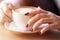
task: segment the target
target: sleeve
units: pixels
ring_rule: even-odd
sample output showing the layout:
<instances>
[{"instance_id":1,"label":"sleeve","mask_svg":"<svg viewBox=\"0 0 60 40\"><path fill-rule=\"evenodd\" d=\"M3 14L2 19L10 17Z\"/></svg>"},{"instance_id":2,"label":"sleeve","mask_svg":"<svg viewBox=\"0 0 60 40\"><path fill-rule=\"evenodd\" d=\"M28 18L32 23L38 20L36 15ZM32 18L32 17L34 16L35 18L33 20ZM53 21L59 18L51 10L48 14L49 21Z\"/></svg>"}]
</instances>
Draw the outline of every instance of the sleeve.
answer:
<instances>
[{"instance_id":1,"label":"sleeve","mask_svg":"<svg viewBox=\"0 0 60 40\"><path fill-rule=\"evenodd\" d=\"M42 9L55 13L55 14L60 16L60 11L56 5L53 0L35 0L35 6L40 6Z\"/></svg>"}]
</instances>

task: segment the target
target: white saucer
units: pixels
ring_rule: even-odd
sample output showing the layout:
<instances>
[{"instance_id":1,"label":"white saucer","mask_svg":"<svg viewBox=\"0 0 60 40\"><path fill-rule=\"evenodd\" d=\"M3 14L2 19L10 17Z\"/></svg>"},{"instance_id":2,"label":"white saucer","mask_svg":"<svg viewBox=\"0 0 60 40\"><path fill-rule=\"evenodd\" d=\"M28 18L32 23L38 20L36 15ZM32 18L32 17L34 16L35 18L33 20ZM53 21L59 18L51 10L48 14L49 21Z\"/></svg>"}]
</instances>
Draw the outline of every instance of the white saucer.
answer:
<instances>
[{"instance_id":1,"label":"white saucer","mask_svg":"<svg viewBox=\"0 0 60 40\"><path fill-rule=\"evenodd\" d=\"M9 23L11 24L5 24L5 28L9 30L10 31L16 32L20 33L18 32L23 33L38 33L36 32L32 32L28 30L32 30L28 28L29 29L22 29L16 26L14 22Z\"/></svg>"},{"instance_id":2,"label":"white saucer","mask_svg":"<svg viewBox=\"0 0 60 40\"><path fill-rule=\"evenodd\" d=\"M48 24L42 24L38 30L38 31L32 32L31 32L32 28L23 29L22 27L22 29L17 26L16 26L14 22L9 23L11 24L6 23L8 24L5 24L5 28L11 31L20 33L36 33L40 30L44 27L48 27Z\"/></svg>"}]
</instances>

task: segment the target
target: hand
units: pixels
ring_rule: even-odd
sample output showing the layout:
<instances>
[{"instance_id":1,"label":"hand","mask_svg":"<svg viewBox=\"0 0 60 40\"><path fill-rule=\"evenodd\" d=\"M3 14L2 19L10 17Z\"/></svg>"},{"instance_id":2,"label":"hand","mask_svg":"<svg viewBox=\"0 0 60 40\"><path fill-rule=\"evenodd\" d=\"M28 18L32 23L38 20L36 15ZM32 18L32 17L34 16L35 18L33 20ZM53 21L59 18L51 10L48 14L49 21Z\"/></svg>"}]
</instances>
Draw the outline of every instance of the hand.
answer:
<instances>
[{"instance_id":1,"label":"hand","mask_svg":"<svg viewBox=\"0 0 60 40\"><path fill-rule=\"evenodd\" d=\"M58 16L51 12L44 10L40 8L36 8L39 9L31 12L28 12L28 13L24 15L28 16L32 16L32 17L28 22L26 26L29 27L32 25L34 26L32 27L33 31L35 31L39 29L37 28L41 26L40 25L47 23L49 24L48 27L44 27L40 30L41 34L43 34L47 31L49 30L60 29L60 16Z\"/></svg>"},{"instance_id":2,"label":"hand","mask_svg":"<svg viewBox=\"0 0 60 40\"><path fill-rule=\"evenodd\" d=\"M4 25L5 21L6 22L10 23L12 20L12 10L14 7L12 4L4 2L3 0L0 4L0 15L1 13L0 18L0 23Z\"/></svg>"}]
</instances>

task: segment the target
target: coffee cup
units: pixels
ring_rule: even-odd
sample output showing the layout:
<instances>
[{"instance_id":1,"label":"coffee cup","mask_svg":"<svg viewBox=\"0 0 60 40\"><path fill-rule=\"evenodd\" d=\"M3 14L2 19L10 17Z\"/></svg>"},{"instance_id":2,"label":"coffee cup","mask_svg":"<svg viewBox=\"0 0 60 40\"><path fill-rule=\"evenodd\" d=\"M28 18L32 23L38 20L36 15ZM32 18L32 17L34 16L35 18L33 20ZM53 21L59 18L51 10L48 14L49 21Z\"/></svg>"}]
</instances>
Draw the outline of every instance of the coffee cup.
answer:
<instances>
[{"instance_id":1,"label":"coffee cup","mask_svg":"<svg viewBox=\"0 0 60 40\"><path fill-rule=\"evenodd\" d=\"M17 27L21 29L22 30L26 30L26 26L28 21L31 17L32 16L26 16L25 14L28 12L34 11L35 10L31 7L22 7L18 9L12 11L12 14L13 18L12 18Z\"/></svg>"}]
</instances>

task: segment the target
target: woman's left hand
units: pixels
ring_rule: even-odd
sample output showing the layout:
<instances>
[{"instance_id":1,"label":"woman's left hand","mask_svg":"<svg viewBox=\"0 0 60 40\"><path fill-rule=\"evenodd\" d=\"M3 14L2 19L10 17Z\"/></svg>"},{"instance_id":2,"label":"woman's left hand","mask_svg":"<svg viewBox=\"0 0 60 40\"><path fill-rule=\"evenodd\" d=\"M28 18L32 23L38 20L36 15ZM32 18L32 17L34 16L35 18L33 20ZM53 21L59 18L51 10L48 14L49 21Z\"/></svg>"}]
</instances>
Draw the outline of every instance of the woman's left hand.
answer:
<instances>
[{"instance_id":1,"label":"woman's left hand","mask_svg":"<svg viewBox=\"0 0 60 40\"><path fill-rule=\"evenodd\" d=\"M60 16L55 15L54 13L44 10L40 8L38 8L38 10L30 12L24 15L28 16L32 16L32 17L28 22L26 26L29 27L32 25L33 25L33 29L32 27L33 31L39 30L38 29L39 26L40 28L40 25L47 23L49 24L48 27L44 27L40 30L41 34L44 34L46 31L51 30L58 29L56 30L60 29Z\"/></svg>"}]
</instances>

